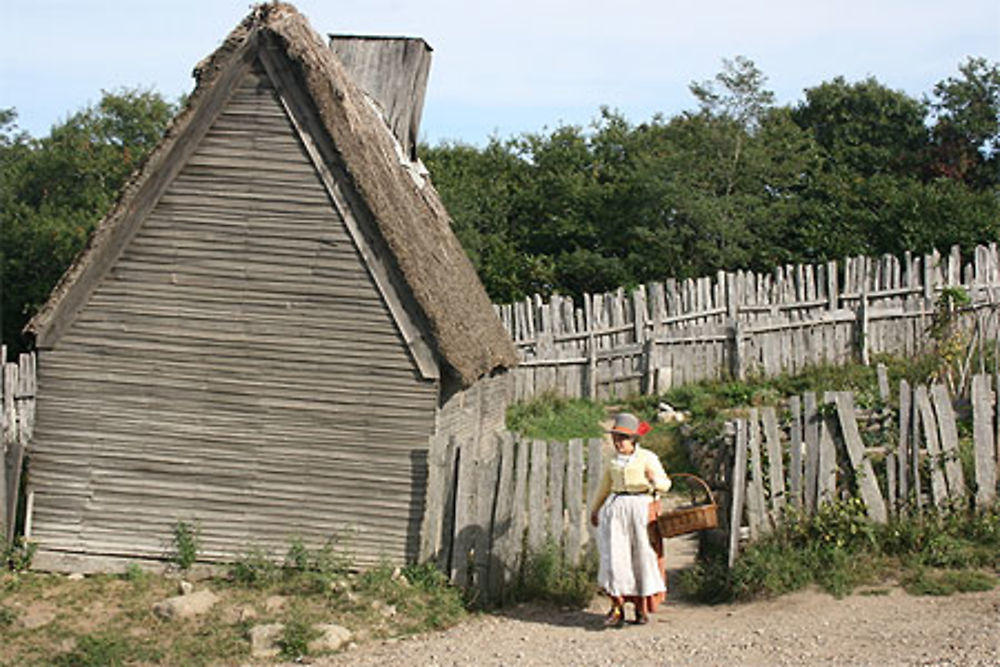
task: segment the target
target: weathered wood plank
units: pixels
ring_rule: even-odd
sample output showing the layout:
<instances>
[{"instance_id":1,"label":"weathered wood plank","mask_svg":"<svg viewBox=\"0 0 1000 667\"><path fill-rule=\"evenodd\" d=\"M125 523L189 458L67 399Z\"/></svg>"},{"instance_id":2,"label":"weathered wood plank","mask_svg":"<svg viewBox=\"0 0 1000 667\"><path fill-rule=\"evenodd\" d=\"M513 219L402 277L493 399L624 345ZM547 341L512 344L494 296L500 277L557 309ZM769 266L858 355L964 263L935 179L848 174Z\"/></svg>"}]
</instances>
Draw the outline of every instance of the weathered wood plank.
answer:
<instances>
[{"instance_id":1,"label":"weathered wood plank","mask_svg":"<svg viewBox=\"0 0 1000 667\"><path fill-rule=\"evenodd\" d=\"M590 438L587 443L586 473L587 479L587 500L588 506L593 502L599 484L603 474L603 442L601 438ZM588 515L587 522L588 539L591 545L596 544L596 528L591 525Z\"/></svg>"},{"instance_id":2,"label":"weathered wood plank","mask_svg":"<svg viewBox=\"0 0 1000 667\"><path fill-rule=\"evenodd\" d=\"M453 549L450 570L451 583L465 588L470 585L474 564L472 551L475 543L477 526L476 505L477 486L475 445L471 438L462 439L457 445L458 467L456 485L456 499L455 503Z\"/></svg>"},{"instance_id":3,"label":"weathered wood plank","mask_svg":"<svg viewBox=\"0 0 1000 667\"><path fill-rule=\"evenodd\" d=\"M866 506L869 518L878 523L886 523L888 519L887 509L870 461L865 454L864 447L858 428L856 412L854 408L853 395L849 392L835 392L834 396L841 431L860 495Z\"/></svg>"},{"instance_id":4,"label":"weathered wood plank","mask_svg":"<svg viewBox=\"0 0 1000 667\"><path fill-rule=\"evenodd\" d=\"M530 451L532 446L529 441L517 439L515 446L515 479L514 494L512 506L512 533L510 538L513 543L515 551L520 552L524 540L527 527L529 513L528 502L528 493L530 470ZM515 560L509 560L511 567L518 568L522 561L520 556Z\"/></svg>"},{"instance_id":5,"label":"weathered wood plank","mask_svg":"<svg viewBox=\"0 0 1000 667\"><path fill-rule=\"evenodd\" d=\"M972 377L971 396L973 414L976 497L976 507L987 508L993 503L996 497L997 478L996 473L996 442L994 438L995 431L993 426L995 397L991 385L993 376L986 374L978 374Z\"/></svg>"},{"instance_id":6,"label":"weathered wood plank","mask_svg":"<svg viewBox=\"0 0 1000 667\"><path fill-rule=\"evenodd\" d=\"M434 561L442 565L442 569L447 567L447 559L443 542L446 509L451 500L451 487L450 480L453 476L454 466L454 446L453 439L448 437L432 437L429 442L428 461L428 491L425 496L425 510L421 530L421 539L420 558L421 562Z\"/></svg>"},{"instance_id":7,"label":"weathered wood plank","mask_svg":"<svg viewBox=\"0 0 1000 667\"><path fill-rule=\"evenodd\" d=\"M899 424L898 431L899 435L896 452L896 458L898 465L898 494L892 501L895 505L897 512L902 512L906 507L910 491L908 470L910 457L912 412L912 394L909 383L903 378L899 385Z\"/></svg>"},{"instance_id":8,"label":"weathered wood plank","mask_svg":"<svg viewBox=\"0 0 1000 667\"><path fill-rule=\"evenodd\" d=\"M760 446L761 441L758 410L752 407L749 412L749 476L747 494L747 513L751 539L755 539L770 530L771 526L764 493L763 475Z\"/></svg>"},{"instance_id":9,"label":"weathered wood plank","mask_svg":"<svg viewBox=\"0 0 1000 667\"><path fill-rule=\"evenodd\" d=\"M568 444L568 455L565 491L568 526L565 551L568 562L572 564L579 564L582 554L584 523L587 520L583 493L584 453L583 441L579 439L571 439Z\"/></svg>"},{"instance_id":10,"label":"weathered wood plank","mask_svg":"<svg viewBox=\"0 0 1000 667\"><path fill-rule=\"evenodd\" d=\"M952 503L959 504L963 502L966 494L964 478L958 451L958 434L954 411L947 388L942 384L934 384L931 389L931 394L940 432L941 453L944 461L945 476L948 488L948 494Z\"/></svg>"},{"instance_id":11,"label":"weathered wood plank","mask_svg":"<svg viewBox=\"0 0 1000 667\"><path fill-rule=\"evenodd\" d=\"M838 466L837 465L834 437L835 427L831 417L820 415L819 420L819 434L818 445L816 507L836 500ZM828 402L824 396L824 403Z\"/></svg>"},{"instance_id":12,"label":"weathered wood plank","mask_svg":"<svg viewBox=\"0 0 1000 667\"><path fill-rule=\"evenodd\" d=\"M473 548L475 568L473 579L473 585L485 599L490 599L490 592L489 584L491 576L492 558L492 522L497 496L497 484L499 480L501 461L497 450L492 445L487 455L477 460L476 473L476 522L474 532Z\"/></svg>"},{"instance_id":13,"label":"weathered wood plank","mask_svg":"<svg viewBox=\"0 0 1000 667\"><path fill-rule=\"evenodd\" d=\"M729 521L729 537L728 564L731 569L738 554L743 518L744 505L747 488L748 424L746 420L736 419L736 432L733 475L732 480L732 497Z\"/></svg>"},{"instance_id":14,"label":"weathered wood plank","mask_svg":"<svg viewBox=\"0 0 1000 667\"><path fill-rule=\"evenodd\" d=\"M805 507L808 513L813 513L817 507L819 458L820 454L820 416L817 410L817 395L812 392L806 392L803 396L804 409L803 414L805 450L805 482L804 495Z\"/></svg>"},{"instance_id":15,"label":"weathered wood plank","mask_svg":"<svg viewBox=\"0 0 1000 667\"><path fill-rule=\"evenodd\" d=\"M942 508L947 504L947 488L942 468L943 462L938 437L938 425L932 409L927 387L921 384L914 390L914 402L921 416L922 432L928 455L928 465L930 472L930 477L932 501L935 507Z\"/></svg>"},{"instance_id":16,"label":"weathered wood plank","mask_svg":"<svg viewBox=\"0 0 1000 667\"><path fill-rule=\"evenodd\" d=\"M786 502L786 497L782 448L775 408L771 406L764 406L760 412L766 446L768 461L768 480L769 484L772 515L774 521L779 521Z\"/></svg>"},{"instance_id":17,"label":"weathered wood plank","mask_svg":"<svg viewBox=\"0 0 1000 667\"><path fill-rule=\"evenodd\" d=\"M550 442L548 450L549 465L548 504L549 511L548 534L549 539L556 545L562 545L565 521L565 505L564 494L566 474L567 452L567 444L562 442Z\"/></svg>"},{"instance_id":18,"label":"weathered wood plank","mask_svg":"<svg viewBox=\"0 0 1000 667\"><path fill-rule=\"evenodd\" d=\"M548 466L548 450L546 441L534 440L531 447L528 499L530 510L528 520L528 544L531 549L540 550L546 541L548 521L547 490Z\"/></svg>"},{"instance_id":19,"label":"weathered wood plank","mask_svg":"<svg viewBox=\"0 0 1000 667\"><path fill-rule=\"evenodd\" d=\"M804 444L803 437L801 401L800 397L796 395L789 398L790 423L789 490L789 501L794 508L803 508L803 448Z\"/></svg>"},{"instance_id":20,"label":"weathered wood plank","mask_svg":"<svg viewBox=\"0 0 1000 667\"><path fill-rule=\"evenodd\" d=\"M498 451L500 458L499 478L497 484L496 502L491 527L492 560L489 576L489 589L491 599L496 599L511 582L516 571L516 555L521 546L519 540L515 541L513 518L516 480L514 464L515 456L515 441L512 433L505 431L496 435ZM429 491L435 488L428 483Z\"/></svg>"}]
</instances>

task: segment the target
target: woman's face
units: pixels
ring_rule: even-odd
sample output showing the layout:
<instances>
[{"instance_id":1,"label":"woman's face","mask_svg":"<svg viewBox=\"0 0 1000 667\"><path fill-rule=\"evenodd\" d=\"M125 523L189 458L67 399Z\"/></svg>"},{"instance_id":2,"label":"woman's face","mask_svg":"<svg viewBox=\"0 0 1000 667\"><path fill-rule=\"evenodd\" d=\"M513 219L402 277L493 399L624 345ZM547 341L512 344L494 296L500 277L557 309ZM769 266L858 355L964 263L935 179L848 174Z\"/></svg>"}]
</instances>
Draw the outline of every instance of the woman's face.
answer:
<instances>
[{"instance_id":1,"label":"woman's face","mask_svg":"<svg viewBox=\"0 0 1000 667\"><path fill-rule=\"evenodd\" d=\"M631 454L634 450L634 444L631 438L627 435L616 433L612 433L612 438L614 446L617 452L621 454Z\"/></svg>"}]
</instances>

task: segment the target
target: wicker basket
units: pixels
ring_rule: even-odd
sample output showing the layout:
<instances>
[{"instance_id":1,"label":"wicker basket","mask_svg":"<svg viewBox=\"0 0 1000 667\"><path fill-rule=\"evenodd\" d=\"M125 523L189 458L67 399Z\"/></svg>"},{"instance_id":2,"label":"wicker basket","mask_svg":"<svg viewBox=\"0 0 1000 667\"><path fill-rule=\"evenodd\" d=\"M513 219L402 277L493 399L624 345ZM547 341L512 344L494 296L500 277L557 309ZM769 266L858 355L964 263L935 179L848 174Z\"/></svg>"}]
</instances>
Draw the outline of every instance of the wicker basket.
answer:
<instances>
[{"instance_id":1,"label":"wicker basket","mask_svg":"<svg viewBox=\"0 0 1000 667\"><path fill-rule=\"evenodd\" d=\"M671 477L689 477L700 483L707 495L707 502L703 504L697 504L666 510L658 516L657 523L661 534L664 538L715 528L718 524L717 505L707 483L697 476L685 473L676 473Z\"/></svg>"}]
</instances>

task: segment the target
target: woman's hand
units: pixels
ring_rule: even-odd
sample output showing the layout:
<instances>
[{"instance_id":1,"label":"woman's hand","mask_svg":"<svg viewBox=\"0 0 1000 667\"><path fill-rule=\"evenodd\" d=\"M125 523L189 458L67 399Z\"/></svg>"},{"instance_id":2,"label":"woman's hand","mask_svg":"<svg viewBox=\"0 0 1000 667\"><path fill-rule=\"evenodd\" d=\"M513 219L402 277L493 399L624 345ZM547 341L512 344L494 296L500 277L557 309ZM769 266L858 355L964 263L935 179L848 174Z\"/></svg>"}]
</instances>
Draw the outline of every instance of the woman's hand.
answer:
<instances>
[{"instance_id":1,"label":"woman's hand","mask_svg":"<svg viewBox=\"0 0 1000 667\"><path fill-rule=\"evenodd\" d=\"M655 484L655 476L656 478L655 472L652 467L646 466L644 471L646 479L648 480L650 484Z\"/></svg>"},{"instance_id":2,"label":"woman's hand","mask_svg":"<svg viewBox=\"0 0 1000 667\"><path fill-rule=\"evenodd\" d=\"M591 524L595 527L597 527L599 523L599 518L597 509L591 513L590 520Z\"/></svg>"}]
</instances>

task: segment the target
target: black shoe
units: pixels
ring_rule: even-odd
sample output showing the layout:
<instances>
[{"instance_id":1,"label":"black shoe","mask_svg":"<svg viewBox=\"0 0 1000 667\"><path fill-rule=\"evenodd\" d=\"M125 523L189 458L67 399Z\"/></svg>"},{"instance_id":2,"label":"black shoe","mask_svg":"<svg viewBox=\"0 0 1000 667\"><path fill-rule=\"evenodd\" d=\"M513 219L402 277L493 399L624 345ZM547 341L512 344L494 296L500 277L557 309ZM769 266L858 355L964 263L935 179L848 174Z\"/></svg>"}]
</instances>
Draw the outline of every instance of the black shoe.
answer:
<instances>
[{"instance_id":1,"label":"black shoe","mask_svg":"<svg viewBox=\"0 0 1000 667\"><path fill-rule=\"evenodd\" d=\"M611 609L606 616L603 623L605 627L615 628L619 628L623 627L625 620L624 612L622 608L616 606Z\"/></svg>"}]
</instances>

